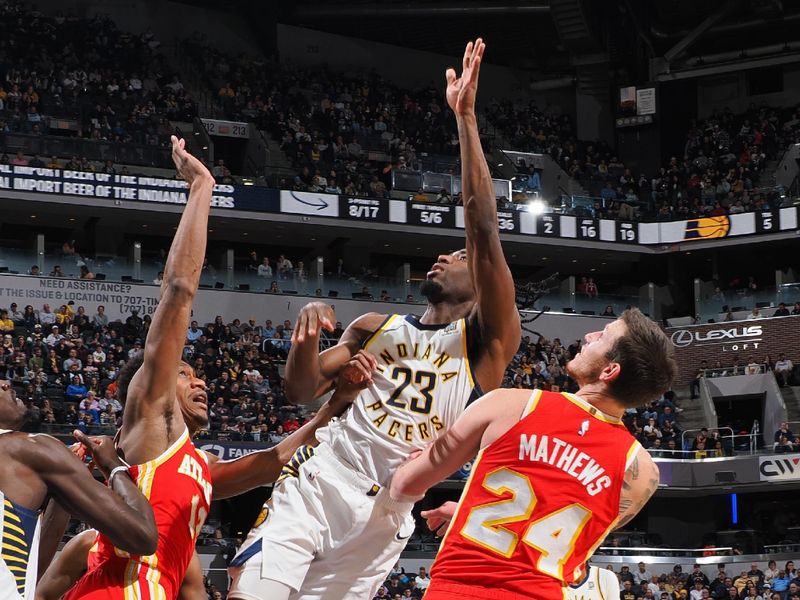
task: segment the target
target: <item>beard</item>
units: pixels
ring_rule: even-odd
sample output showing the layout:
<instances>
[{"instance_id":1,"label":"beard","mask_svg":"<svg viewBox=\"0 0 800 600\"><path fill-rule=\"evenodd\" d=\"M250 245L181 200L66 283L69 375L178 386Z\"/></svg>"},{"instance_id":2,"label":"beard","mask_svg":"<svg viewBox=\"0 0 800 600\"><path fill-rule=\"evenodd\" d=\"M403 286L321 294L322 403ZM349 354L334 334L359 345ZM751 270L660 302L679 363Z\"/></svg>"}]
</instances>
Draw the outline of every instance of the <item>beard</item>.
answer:
<instances>
[{"instance_id":1,"label":"beard","mask_svg":"<svg viewBox=\"0 0 800 600\"><path fill-rule=\"evenodd\" d=\"M436 304L442 302L444 299L444 290L441 284L431 279L426 279L422 284L420 288L420 294L428 300L432 304Z\"/></svg>"},{"instance_id":2,"label":"beard","mask_svg":"<svg viewBox=\"0 0 800 600\"><path fill-rule=\"evenodd\" d=\"M597 381L605 366L603 363L599 362L582 361L576 357L568 362L565 367L566 373L577 383L581 386Z\"/></svg>"}]
</instances>

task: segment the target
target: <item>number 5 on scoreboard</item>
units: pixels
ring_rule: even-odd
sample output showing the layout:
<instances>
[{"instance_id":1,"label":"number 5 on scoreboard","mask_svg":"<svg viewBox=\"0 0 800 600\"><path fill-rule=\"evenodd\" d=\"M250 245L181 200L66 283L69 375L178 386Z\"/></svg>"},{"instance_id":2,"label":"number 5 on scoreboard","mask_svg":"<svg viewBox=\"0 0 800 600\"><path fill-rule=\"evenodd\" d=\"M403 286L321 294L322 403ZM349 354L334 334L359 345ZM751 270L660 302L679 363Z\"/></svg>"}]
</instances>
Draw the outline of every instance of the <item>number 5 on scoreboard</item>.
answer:
<instances>
[{"instance_id":1,"label":"number 5 on scoreboard","mask_svg":"<svg viewBox=\"0 0 800 600\"><path fill-rule=\"evenodd\" d=\"M487 549L509 559L519 544L518 535L503 526L529 519L538 501L529 478L508 468L501 468L486 475L482 486L494 495L511 494L511 497L472 508L461 531L462 536ZM591 512L579 504L575 503L533 521L527 528L521 541L541 553L536 566L539 571L563 581L563 567L574 550L576 540L592 516Z\"/></svg>"}]
</instances>

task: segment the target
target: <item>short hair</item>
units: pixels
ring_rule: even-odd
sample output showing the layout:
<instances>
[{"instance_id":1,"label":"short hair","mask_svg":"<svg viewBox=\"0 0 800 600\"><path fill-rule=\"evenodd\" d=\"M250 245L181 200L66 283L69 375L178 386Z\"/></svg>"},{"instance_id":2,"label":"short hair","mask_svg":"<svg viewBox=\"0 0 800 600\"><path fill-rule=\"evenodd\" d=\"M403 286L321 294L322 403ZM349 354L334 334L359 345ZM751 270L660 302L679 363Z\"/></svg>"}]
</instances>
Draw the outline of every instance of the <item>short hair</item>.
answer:
<instances>
[{"instance_id":1,"label":"short hair","mask_svg":"<svg viewBox=\"0 0 800 600\"><path fill-rule=\"evenodd\" d=\"M129 359L121 369L117 378L117 399L124 404L127 398L128 389L132 379L144 363L144 352L136 352L133 357Z\"/></svg>"},{"instance_id":2,"label":"short hair","mask_svg":"<svg viewBox=\"0 0 800 600\"><path fill-rule=\"evenodd\" d=\"M619 337L607 355L608 360L621 364L620 374L608 386L612 396L627 408L633 408L645 405L657 399L670 388L677 371L677 367L671 342L661 328L636 308L625 310L620 317L626 326L626 333Z\"/></svg>"}]
</instances>

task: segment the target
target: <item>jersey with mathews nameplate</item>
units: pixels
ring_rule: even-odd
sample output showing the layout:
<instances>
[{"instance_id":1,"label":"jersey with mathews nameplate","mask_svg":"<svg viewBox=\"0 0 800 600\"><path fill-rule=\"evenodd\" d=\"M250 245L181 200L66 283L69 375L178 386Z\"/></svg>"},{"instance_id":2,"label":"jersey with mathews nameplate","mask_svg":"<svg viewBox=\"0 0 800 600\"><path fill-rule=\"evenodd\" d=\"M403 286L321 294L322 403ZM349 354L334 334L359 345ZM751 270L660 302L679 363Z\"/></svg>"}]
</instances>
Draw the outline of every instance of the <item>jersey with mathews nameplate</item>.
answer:
<instances>
[{"instance_id":1,"label":"jersey with mathews nameplate","mask_svg":"<svg viewBox=\"0 0 800 600\"><path fill-rule=\"evenodd\" d=\"M377 362L377 371L373 376L373 384L361 392L349 410L340 418L317 432L317 438L330 444L337 456L381 485L388 485L393 472L413 450L423 448L452 425L469 403L480 395L467 355L467 324L464 318L446 325L432 326L420 323L419 318L411 315L393 315L364 343L364 348L374 356Z\"/></svg>"},{"instance_id":2,"label":"jersey with mathews nameplate","mask_svg":"<svg viewBox=\"0 0 800 600\"><path fill-rule=\"evenodd\" d=\"M617 520L622 482L627 466L641 447L619 419L604 414L577 395L537 390L533 393L519 422L479 452L455 514L433 565L430 592L433 598L452 585L491 587L495 599L529 597L535 600L553 600L566 598L567 586L583 579L586 561L612 529Z\"/></svg>"}]
</instances>

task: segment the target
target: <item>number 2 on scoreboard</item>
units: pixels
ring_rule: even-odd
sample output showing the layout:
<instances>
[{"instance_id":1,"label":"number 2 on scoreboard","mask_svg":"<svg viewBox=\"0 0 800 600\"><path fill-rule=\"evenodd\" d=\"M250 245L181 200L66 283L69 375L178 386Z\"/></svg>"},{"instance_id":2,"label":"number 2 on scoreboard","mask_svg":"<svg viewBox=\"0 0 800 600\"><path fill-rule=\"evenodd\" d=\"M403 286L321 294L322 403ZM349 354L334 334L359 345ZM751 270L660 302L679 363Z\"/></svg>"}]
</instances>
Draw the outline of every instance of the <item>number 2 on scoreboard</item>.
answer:
<instances>
[{"instance_id":1,"label":"number 2 on scoreboard","mask_svg":"<svg viewBox=\"0 0 800 600\"><path fill-rule=\"evenodd\" d=\"M511 497L472 508L460 534L483 547L508 558L513 554L519 542L518 535L502 525L528 520L533 512L537 499L529 478L508 468L501 468L486 475L482 485L486 490L498 496L511 493ZM576 540L592 516L591 512L579 504L574 503L538 519L528 526L521 541L542 553L536 564L538 570L563 581L563 568L573 551Z\"/></svg>"}]
</instances>

